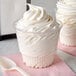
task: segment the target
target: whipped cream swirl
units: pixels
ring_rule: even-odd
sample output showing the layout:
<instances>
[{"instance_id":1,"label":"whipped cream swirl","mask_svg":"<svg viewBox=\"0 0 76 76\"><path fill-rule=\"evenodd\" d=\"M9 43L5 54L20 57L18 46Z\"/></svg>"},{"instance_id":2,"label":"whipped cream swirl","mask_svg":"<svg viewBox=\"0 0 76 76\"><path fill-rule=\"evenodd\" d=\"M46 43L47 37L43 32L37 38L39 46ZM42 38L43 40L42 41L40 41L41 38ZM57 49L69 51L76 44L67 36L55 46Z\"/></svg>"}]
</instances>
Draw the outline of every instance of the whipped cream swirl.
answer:
<instances>
[{"instance_id":1,"label":"whipped cream swirl","mask_svg":"<svg viewBox=\"0 0 76 76\"><path fill-rule=\"evenodd\" d=\"M63 3L64 3L64 4L69 6L74 7L76 8L76 0L58 0Z\"/></svg>"},{"instance_id":2,"label":"whipped cream swirl","mask_svg":"<svg viewBox=\"0 0 76 76\"><path fill-rule=\"evenodd\" d=\"M58 23L62 25L65 24L72 25L76 25L76 0L59 0L57 3L57 7L56 18Z\"/></svg>"},{"instance_id":3,"label":"whipped cream swirl","mask_svg":"<svg viewBox=\"0 0 76 76\"><path fill-rule=\"evenodd\" d=\"M16 27L20 30L22 30L26 32L36 32L34 33L38 32L42 32L41 33L46 31L49 27L52 28L53 27L52 22L53 24L53 18L49 15L47 14L45 10L41 7L28 4L29 6L29 10L25 12L22 19L20 20L18 21L20 22L18 22Z\"/></svg>"}]
</instances>

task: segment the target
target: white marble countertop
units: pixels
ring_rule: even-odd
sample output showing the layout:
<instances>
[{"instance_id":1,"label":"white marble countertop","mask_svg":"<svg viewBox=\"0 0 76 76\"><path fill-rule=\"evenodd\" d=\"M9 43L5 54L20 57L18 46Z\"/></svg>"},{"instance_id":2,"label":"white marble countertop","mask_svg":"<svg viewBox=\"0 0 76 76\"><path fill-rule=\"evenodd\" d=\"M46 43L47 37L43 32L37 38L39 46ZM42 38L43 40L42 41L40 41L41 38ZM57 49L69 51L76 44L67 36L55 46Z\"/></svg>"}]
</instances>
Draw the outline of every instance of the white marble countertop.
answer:
<instances>
[{"instance_id":1,"label":"white marble countertop","mask_svg":"<svg viewBox=\"0 0 76 76\"><path fill-rule=\"evenodd\" d=\"M0 41L0 55L7 55L14 54L19 52L17 40L16 39L12 39L10 40ZM63 52L59 50L57 50L57 53L61 59L65 61L65 62L71 69L72 70L76 73L76 57L70 55ZM0 69L0 76L3 76L2 73L1 67ZM69 56L69 60L68 58Z\"/></svg>"}]
</instances>

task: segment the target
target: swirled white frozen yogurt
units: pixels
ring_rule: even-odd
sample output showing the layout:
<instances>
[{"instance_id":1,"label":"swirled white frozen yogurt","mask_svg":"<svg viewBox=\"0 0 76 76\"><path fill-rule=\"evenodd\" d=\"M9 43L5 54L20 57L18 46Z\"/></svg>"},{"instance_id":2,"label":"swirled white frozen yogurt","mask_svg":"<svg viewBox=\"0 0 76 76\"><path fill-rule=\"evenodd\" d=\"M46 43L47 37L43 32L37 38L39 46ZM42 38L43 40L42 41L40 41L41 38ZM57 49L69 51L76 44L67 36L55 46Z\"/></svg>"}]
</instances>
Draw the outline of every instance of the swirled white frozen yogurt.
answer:
<instances>
[{"instance_id":1,"label":"swirled white frozen yogurt","mask_svg":"<svg viewBox=\"0 0 76 76\"><path fill-rule=\"evenodd\" d=\"M41 7L36 6L32 5L29 4L29 8L31 8L26 12L24 13L23 17L18 23L17 28L24 30L22 31L31 32L43 32L47 30L53 22L53 18L47 14L45 10Z\"/></svg>"},{"instance_id":2,"label":"swirled white frozen yogurt","mask_svg":"<svg viewBox=\"0 0 76 76\"><path fill-rule=\"evenodd\" d=\"M56 24L56 23L52 17L46 13L46 12L42 7L31 5L29 3L29 10L25 12L22 19L18 21L16 28L17 28L17 36L19 44L20 52L21 52L23 57L23 61L25 62L27 66L36 67L36 68L39 67L45 67L51 65L53 61L53 57L54 58L52 53L55 51L56 51L57 42L58 38L58 30L59 30L57 25Z\"/></svg>"},{"instance_id":3,"label":"swirled white frozen yogurt","mask_svg":"<svg viewBox=\"0 0 76 76\"><path fill-rule=\"evenodd\" d=\"M60 38L59 38L61 43L68 46L76 46L76 0L59 0L57 3L57 11L56 15L57 21L60 25L64 25L63 26L61 29L60 34Z\"/></svg>"},{"instance_id":4,"label":"swirled white frozen yogurt","mask_svg":"<svg viewBox=\"0 0 76 76\"><path fill-rule=\"evenodd\" d=\"M59 0L57 3L57 13L56 14L57 22L62 25L67 24L72 25L74 25L72 23L74 23L75 25L76 21L76 0ZM71 23L71 24L70 24L70 23Z\"/></svg>"},{"instance_id":5,"label":"swirled white frozen yogurt","mask_svg":"<svg viewBox=\"0 0 76 76\"><path fill-rule=\"evenodd\" d=\"M72 7L76 7L76 0L59 0L62 1L64 4L68 5Z\"/></svg>"}]
</instances>

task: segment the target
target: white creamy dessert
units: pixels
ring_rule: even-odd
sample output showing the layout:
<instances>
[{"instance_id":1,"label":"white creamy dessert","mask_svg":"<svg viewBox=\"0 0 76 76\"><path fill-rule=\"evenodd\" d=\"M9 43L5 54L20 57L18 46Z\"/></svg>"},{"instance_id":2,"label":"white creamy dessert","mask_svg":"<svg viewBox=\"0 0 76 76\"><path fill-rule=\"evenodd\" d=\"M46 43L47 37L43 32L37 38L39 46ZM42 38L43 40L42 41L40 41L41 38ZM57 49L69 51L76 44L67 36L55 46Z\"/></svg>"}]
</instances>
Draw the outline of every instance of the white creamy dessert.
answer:
<instances>
[{"instance_id":1,"label":"white creamy dessert","mask_svg":"<svg viewBox=\"0 0 76 76\"><path fill-rule=\"evenodd\" d=\"M76 7L76 0L59 0L61 1L67 5L71 6L72 7Z\"/></svg>"},{"instance_id":2,"label":"white creamy dessert","mask_svg":"<svg viewBox=\"0 0 76 76\"><path fill-rule=\"evenodd\" d=\"M23 59L24 63L26 63L27 66L38 68L46 67L52 64L54 59L54 55L53 54L56 50L58 38L59 30L58 26L55 20L51 16L47 14L45 10L41 7L28 4L29 6L29 10L26 12L24 14L22 19L18 21L17 25L16 26L17 32L17 36L19 45L20 51L22 54Z\"/></svg>"},{"instance_id":3,"label":"white creamy dessert","mask_svg":"<svg viewBox=\"0 0 76 76\"><path fill-rule=\"evenodd\" d=\"M60 32L60 42L65 45L70 46L76 46L76 25L70 26L66 25L64 26L63 26Z\"/></svg>"},{"instance_id":4,"label":"white creamy dessert","mask_svg":"<svg viewBox=\"0 0 76 76\"><path fill-rule=\"evenodd\" d=\"M65 23L68 22L69 24L69 19L75 19L76 21L76 0L61 0L57 2L57 9L56 16L57 22L61 25L67 24Z\"/></svg>"},{"instance_id":5,"label":"white creamy dessert","mask_svg":"<svg viewBox=\"0 0 76 76\"><path fill-rule=\"evenodd\" d=\"M67 46L65 45L70 46L76 46L76 0L59 0L57 3L57 10L56 17L57 21L61 26L62 27L60 33L60 41L63 45Z\"/></svg>"}]
</instances>

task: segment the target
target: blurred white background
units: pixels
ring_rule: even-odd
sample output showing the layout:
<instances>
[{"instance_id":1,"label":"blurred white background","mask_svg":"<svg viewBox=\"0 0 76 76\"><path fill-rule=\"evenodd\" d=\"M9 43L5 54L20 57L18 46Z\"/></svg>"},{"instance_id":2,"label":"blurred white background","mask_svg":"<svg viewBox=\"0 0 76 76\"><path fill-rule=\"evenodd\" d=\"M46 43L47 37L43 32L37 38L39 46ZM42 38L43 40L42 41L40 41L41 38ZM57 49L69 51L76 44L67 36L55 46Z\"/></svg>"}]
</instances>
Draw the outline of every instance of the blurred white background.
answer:
<instances>
[{"instance_id":1,"label":"blurred white background","mask_svg":"<svg viewBox=\"0 0 76 76\"><path fill-rule=\"evenodd\" d=\"M3 35L8 34L15 33L15 22L21 17L23 13L26 8L25 5L25 1L27 0L0 0L0 34Z\"/></svg>"}]
</instances>

